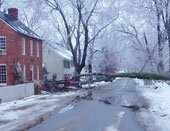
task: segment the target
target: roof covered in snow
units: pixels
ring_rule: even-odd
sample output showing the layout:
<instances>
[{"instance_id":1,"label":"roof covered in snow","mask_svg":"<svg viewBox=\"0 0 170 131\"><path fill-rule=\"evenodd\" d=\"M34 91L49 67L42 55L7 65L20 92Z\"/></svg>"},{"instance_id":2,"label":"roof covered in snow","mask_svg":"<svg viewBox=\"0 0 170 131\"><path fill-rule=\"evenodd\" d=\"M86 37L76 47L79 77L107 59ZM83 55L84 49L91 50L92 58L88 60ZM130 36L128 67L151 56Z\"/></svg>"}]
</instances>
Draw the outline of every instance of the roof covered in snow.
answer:
<instances>
[{"instance_id":1,"label":"roof covered in snow","mask_svg":"<svg viewBox=\"0 0 170 131\"><path fill-rule=\"evenodd\" d=\"M71 51L68 50L62 47L58 47L53 50L60 55L62 57L69 60L72 60L72 55Z\"/></svg>"},{"instance_id":2,"label":"roof covered in snow","mask_svg":"<svg viewBox=\"0 0 170 131\"><path fill-rule=\"evenodd\" d=\"M3 12L0 12L0 19L10 26L11 28L20 33L34 38L41 39L40 36L39 36L34 32L27 27L21 22L18 20L14 20L17 19L13 16L7 14Z\"/></svg>"},{"instance_id":3,"label":"roof covered in snow","mask_svg":"<svg viewBox=\"0 0 170 131\"><path fill-rule=\"evenodd\" d=\"M52 45L50 45L50 44L45 47L47 48L51 51L58 54L59 55L65 59L70 60L72 60L73 59L71 51L70 51L64 47L59 46L55 45L56 46Z\"/></svg>"}]
</instances>

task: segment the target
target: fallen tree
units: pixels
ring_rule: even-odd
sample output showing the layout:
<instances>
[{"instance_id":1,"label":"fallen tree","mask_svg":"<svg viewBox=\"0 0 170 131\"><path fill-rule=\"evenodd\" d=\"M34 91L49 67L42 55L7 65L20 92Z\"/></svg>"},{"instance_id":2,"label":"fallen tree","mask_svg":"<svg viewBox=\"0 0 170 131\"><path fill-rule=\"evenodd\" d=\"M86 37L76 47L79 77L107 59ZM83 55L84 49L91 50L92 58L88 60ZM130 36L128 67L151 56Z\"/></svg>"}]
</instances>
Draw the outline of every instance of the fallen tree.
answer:
<instances>
[{"instance_id":1,"label":"fallen tree","mask_svg":"<svg viewBox=\"0 0 170 131\"><path fill-rule=\"evenodd\" d=\"M170 75L166 74L160 74L154 73L140 72L142 73L138 72L128 72L124 73L114 73L113 76L116 77L121 77L136 78L141 79L156 80L170 80Z\"/></svg>"},{"instance_id":2,"label":"fallen tree","mask_svg":"<svg viewBox=\"0 0 170 131\"><path fill-rule=\"evenodd\" d=\"M46 91L53 92L57 92L68 91L77 89L79 88L70 88L70 86L77 87L81 88L83 84L84 85L87 84L91 84L95 82L99 82L103 81L107 82L111 82L117 77L135 78L141 79L154 80L170 80L170 74L169 76L167 75L153 73L149 73L131 72L127 72L125 73L116 73L112 74L108 73L99 73L83 74L75 76L71 79L56 81L50 80L52 81L45 81L44 84L44 88L42 88Z\"/></svg>"}]
</instances>

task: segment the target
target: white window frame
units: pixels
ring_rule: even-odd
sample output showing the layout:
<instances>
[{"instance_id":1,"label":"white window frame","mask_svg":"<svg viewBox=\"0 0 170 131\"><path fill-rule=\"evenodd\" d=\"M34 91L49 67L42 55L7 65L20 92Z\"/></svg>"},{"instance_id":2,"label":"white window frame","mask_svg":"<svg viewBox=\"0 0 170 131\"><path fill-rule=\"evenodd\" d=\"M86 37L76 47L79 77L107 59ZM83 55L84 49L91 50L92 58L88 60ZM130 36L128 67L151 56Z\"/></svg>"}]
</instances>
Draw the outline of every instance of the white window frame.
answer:
<instances>
[{"instance_id":1,"label":"white window frame","mask_svg":"<svg viewBox=\"0 0 170 131\"><path fill-rule=\"evenodd\" d=\"M40 50L39 46L39 42L36 43L36 47L37 51L36 49L37 53L37 57L41 56L40 55L40 51L39 48Z\"/></svg>"},{"instance_id":2,"label":"white window frame","mask_svg":"<svg viewBox=\"0 0 170 131\"><path fill-rule=\"evenodd\" d=\"M25 38L22 38L22 55L26 55L26 52L25 45L26 47L25 42Z\"/></svg>"},{"instance_id":3,"label":"white window frame","mask_svg":"<svg viewBox=\"0 0 170 131\"><path fill-rule=\"evenodd\" d=\"M6 83L2 83L1 77L0 79L0 86L6 86L7 85L7 68L6 64L0 64L0 66L5 66L6 68L6 73L4 74L0 74L1 75L6 76L5 79L6 77Z\"/></svg>"},{"instance_id":4,"label":"white window frame","mask_svg":"<svg viewBox=\"0 0 170 131\"><path fill-rule=\"evenodd\" d=\"M37 66L37 80L41 80L39 78L39 66Z\"/></svg>"},{"instance_id":5,"label":"white window frame","mask_svg":"<svg viewBox=\"0 0 170 131\"><path fill-rule=\"evenodd\" d=\"M26 79L26 65L23 65L23 77L25 81Z\"/></svg>"},{"instance_id":6,"label":"white window frame","mask_svg":"<svg viewBox=\"0 0 170 131\"><path fill-rule=\"evenodd\" d=\"M30 71L32 71L32 75L31 78L33 82L34 80L34 66L32 65L30 65Z\"/></svg>"},{"instance_id":7,"label":"white window frame","mask_svg":"<svg viewBox=\"0 0 170 131\"><path fill-rule=\"evenodd\" d=\"M5 39L4 40L4 43L1 43L3 40L2 41L0 40L0 55L6 55L6 47L7 43L6 40L6 36L0 36L0 39Z\"/></svg>"},{"instance_id":8,"label":"white window frame","mask_svg":"<svg viewBox=\"0 0 170 131\"><path fill-rule=\"evenodd\" d=\"M30 56L33 56L33 42L34 41L30 40Z\"/></svg>"}]
</instances>

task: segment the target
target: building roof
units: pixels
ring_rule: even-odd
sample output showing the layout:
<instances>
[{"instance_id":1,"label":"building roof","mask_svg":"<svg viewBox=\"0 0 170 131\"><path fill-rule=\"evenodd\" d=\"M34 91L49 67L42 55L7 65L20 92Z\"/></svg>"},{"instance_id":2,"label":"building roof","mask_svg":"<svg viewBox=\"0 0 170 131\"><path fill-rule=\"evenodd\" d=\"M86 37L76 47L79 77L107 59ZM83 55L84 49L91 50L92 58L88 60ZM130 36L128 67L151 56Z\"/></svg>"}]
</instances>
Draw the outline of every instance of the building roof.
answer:
<instances>
[{"instance_id":1,"label":"building roof","mask_svg":"<svg viewBox=\"0 0 170 131\"><path fill-rule=\"evenodd\" d=\"M0 11L0 19L10 26L11 28L20 33L34 38L41 39L40 36L39 36L34 32L27 27L21 22L19 20L15 20L17 19L13 16L12 16Z\"/></svg>"},{"instance_id":2,"label":"building roof","mask_svg":"<svg viewBox=\"0 0 170 131\"><path fill-rule=\"evenodd\" d=\"M52 52L56 53L65 59L70 60L74 59L73 58L71 51L70 51L63 47L59 46L46 45L48 46L46 46L50 51L54 51Z\"/></svg>"},{"instance_id":3,"label":"building roof","mask_svg":"<svg viewBox=\"0 0 170 131\"><path fill-rule=\"evenodd\" d=\"M68 60L72 60L73 58L72 59L72 55L71 51L68 50L62 47L58 47L53 50L60 55L62 57Z\"/></svg>"}]
</instances>

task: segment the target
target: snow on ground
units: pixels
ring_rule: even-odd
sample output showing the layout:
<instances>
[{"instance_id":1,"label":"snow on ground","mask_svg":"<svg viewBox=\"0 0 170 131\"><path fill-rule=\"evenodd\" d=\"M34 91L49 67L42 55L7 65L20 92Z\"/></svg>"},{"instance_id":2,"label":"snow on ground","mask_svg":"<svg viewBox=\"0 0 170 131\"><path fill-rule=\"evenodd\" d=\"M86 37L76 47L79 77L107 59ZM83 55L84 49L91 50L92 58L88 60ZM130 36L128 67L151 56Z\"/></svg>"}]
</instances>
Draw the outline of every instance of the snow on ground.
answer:
<instances>
[{"instance_id":1,"label":"snow on ground","mask_svg":"<svg viewBox=\"0 0 170 131\"><path fill-rule=\"evenodd\" d=\"M87 89L85 88L94 87L99 87L107 84L111 82L106 82L102 81L100 82L96 82L92 84L88 83L90 84L86 84L82 85L82 88Z\"/></svg>"},{"instance_id":2,"label":"snow on ground","mask_svg":"<svg viewBox=\"0 0 170 131\"><path fill-rule=\"evenodd\" d=\"M65 112L70 110L74 108L75 106L71 104L67 106L58 112L60 114L65 113Z\"/></svg>"},{"instance_id":3,"label":"snow on ground","mask_svg":"<svg viewBox=\"0 0 170 131\"><path fill-rule=\"evenodd\" d=\"M36 95L25 98L21 100L11 101L13 102L8 102L0 104L0 130L5 130L7 131L15 128L29 122L30 121L46 113L53 111L57 108L61 108L64 104L67 105L69 101L70 101L75 97L78 95L83 95L85 92L81 90L80 91L72 92L60 93L54 94ZM170 84L169 86L166 82L160 81L152 81L152 84L146 86L144 80L134 79L136 81L137 85L137 89L142 94L140 95L144 96L149 104L149 108L147 109L143 109L139 117L140 120L145 121L145 125L144 125L147 129L151 131L155 131L152 127L154 123L156 126L158 131L170 131ZM111 131L109 130L116 131L117 129L118 128L114 126L120 124L115 124L115 120L119 123L124 114L124 112L119 112L117 116L115 118L114 124L109 126L104 130L107 131ZM62 113L69 110L70 110L75 107L71 106L73 105L68 105L59 112ZM99 86L107 84L107 82L99 82L101 83L96 83L91 86ZM89 87L89 85L87 85L83 88Z\"/></svg>"},{"instance_id":4,"label":"snow on ground","mask_svg":"<svg viewBox=\"0 0 170 131\"><path fill-rule=\"evenodd\" d=\"M75 97L79 95L82 95L86 92L82 90L78 90L80 91L72 92L61 93L42 95L36 95L25 98L21 100L11 101L13 102L8 102L0 104L0 130L6 130L6 131L15 129L16 128L25 124L27 124L37 118L47 113L49 113L53 111L57 108L60 108L66 105L67 103L72 101Z\"/></svg>"},{"instance_id":5,"label":"snow on ground","mask_svg":"<svg viewBox=\"0 0 170 131\"><path fill-rule=\"evenodd\" d=\"M150 122L150 125L152 125L151 121L155 123L158 128L157 129L157 130L162 131L170 131L170 84L169 86L166 82L160 81L156 81L154 82L150 85L144 85L144 84L143 80L141 80L135 79L135 80L141 88L139 89L143 96L148 100L149 104L149 113L143 112L142 116L145 117L148 115L149 115L154 119L148 118L151 119L147 122ZM147 124L149 125L149 123ZM150 130L152 130L151 128ZM149 127L148 128L149 130Z\"/></svg>"},{"instance_id":6,"label":"snow on ground","mask_svg":"<svg viewBox=\"0 0 170 131\"><path fill-rule=\"evenodd\" d=\"M121 111L119 112L118 112L114 118L114 124L110 125L111 126L106 127L105 131L118 131L118 128L122 119L124 114L126 113L122 111Z\"/></svg>"},{"instance_id":7,"label":"snow on ground","mask_svg":"<svg viewBox=\"0 0 170 131\"><path fill-rule=\"evenodd\" d=\"M144 86L144 81L140 79L135 78L135 80L134 78L135 82L139 85L137 86Z\"/></svg>"}]
</instances>

